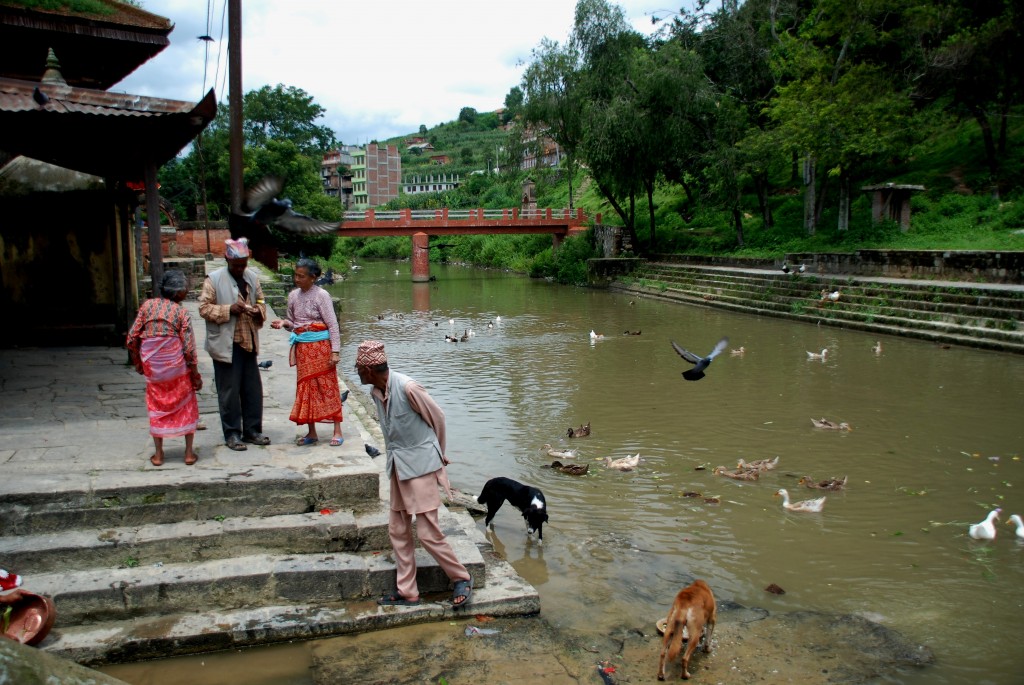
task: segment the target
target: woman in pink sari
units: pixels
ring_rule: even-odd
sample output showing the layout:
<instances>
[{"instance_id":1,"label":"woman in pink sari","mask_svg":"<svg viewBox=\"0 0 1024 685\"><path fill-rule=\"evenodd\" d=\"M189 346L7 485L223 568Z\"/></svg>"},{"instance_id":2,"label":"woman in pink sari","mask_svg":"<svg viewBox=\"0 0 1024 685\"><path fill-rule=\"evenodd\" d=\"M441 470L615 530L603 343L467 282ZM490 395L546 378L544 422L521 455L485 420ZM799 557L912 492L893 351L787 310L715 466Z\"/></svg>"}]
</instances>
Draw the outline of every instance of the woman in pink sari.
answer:
<instances>
[{"instance_id":1,"label":"woman in pink sari","mask_svg":"<svg viewBox=\"0 0 1024 685\"><path fill-rule=\"evenodd\" d=\"M185 465L193 465L199 457L192 448L198 420L198 408L196 392L202 388L202 380L198 370L198 361L194 334L188 312L180 303L187 296L187 281L181 270L171 269L165 273L160 285L161 297L148 299L141 306L126 342L132 362L138 372L145 375L147 382L146 398L155 452L149 459L154 466L163 466L164 457L163 440L169 437L185 437Z\"/></svg>"}]
</instances>

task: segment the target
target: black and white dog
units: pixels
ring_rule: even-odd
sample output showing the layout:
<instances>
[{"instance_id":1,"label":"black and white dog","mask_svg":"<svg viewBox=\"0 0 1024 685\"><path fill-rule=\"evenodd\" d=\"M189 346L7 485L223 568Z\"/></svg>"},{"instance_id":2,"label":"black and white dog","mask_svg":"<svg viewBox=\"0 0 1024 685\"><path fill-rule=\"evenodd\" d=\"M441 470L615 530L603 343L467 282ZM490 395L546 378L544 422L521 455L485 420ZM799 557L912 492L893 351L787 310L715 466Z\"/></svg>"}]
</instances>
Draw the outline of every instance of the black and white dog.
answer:
<instances>
[{"instance_id":1,"label":"black and white dog","mask_svg":"<svg viewBox=\"0 0 1024 685\"><path fill-rule=\"evenodd\" d=\"M506 500L520 510L527 523L527 534L538 533L539 545L543 544L542 526L548 519L545 497L539 488L528 486L506 477L497 477L486 482L476 501L487 506L488 512L485 521L485 527L490 525L493 531L492 519Z\"/></svg>"}]
</instances>

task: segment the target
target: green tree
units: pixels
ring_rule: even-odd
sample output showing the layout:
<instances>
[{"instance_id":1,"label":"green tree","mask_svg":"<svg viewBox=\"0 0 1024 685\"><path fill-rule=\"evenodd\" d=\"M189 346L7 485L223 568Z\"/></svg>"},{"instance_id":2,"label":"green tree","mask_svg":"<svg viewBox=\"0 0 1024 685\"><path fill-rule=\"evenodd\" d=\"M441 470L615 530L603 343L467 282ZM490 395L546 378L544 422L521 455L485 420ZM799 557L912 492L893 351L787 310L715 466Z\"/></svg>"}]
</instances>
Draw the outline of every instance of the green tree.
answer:
<instances>
[{"instance_id":1,"label":"green tree","mask_svg":"<svg viewBox=\"0 0 1024 685\"><path fill-rule=\"evenodd\" d=\"M545 38L532 52L532 61L524 72L522 83L525 100L523 111L523 126L516 129L517 142L509 145L511 163L518 167L522 158L521 153L532 144L536 147L538 135L549 135L566 153L565 164L569 187L569 206L573 208L573 182L581 145L584 137L582 103L583 95L580 88L581 66L578 51L570 45L561 46L558 42Z\"/></svg>"},{"instance_id":2,"label":"green tree","mask_svg":"<svg viewBox=\"0 0 1024 685\"><path fill-rule=\"evenodd\" d=\"M478 115L477 110L471 107L463 107L460 111L457 121L472 125L476 123Z\"/></svg>"},{"instance_id":3,"label":"green tree","mask_svg":"<svg viewBox=\"0 0 1024 685\"><path fill-rule=\"evenodd\" d=\"M243 104L244 119L243 126L246 143L253 145L263 145L269 139L286 139L295 143L303 154L313 156L320 155L339 145L332 130L315 122L323 117L325 111L311 96L301 89L279 84L274 87L266 86L245 94Z\"/></svg>"},{"instance_id":4,"label":"green tree","mask_svg":"<svg viewBox=\"0 0 1024 685\"><path fill-rule=\"evenodd\" d=\"M504 99L504 111L502 117L502 123L505 124L513 120L518 116L522 109L525 101L525 95L522 89L518 86L513 86Z\"/></svg>"}]
</instances>

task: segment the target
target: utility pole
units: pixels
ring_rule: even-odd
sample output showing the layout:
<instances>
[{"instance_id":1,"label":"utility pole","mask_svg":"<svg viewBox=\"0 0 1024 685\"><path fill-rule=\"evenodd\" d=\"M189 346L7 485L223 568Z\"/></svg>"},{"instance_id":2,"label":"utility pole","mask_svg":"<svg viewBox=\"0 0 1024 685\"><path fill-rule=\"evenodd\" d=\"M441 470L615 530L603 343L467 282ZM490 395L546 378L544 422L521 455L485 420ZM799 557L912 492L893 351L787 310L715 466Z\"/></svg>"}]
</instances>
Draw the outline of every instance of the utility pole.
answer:
<instances>
[{"instance_id":1,"label":"utility pole","mask_svg":"<svg viewBox=\"0 0 1024 685\"><path fill-rule=\"evenodd\" d=\"M228 46L229 62L229 127L230 131L229 148L230 167L229 176L231 211L235 213L241 213L243 190L243 139L242 126L243 118L241 24L241 0L228 0L229 42Z\"/></svg>"}]
</instances>

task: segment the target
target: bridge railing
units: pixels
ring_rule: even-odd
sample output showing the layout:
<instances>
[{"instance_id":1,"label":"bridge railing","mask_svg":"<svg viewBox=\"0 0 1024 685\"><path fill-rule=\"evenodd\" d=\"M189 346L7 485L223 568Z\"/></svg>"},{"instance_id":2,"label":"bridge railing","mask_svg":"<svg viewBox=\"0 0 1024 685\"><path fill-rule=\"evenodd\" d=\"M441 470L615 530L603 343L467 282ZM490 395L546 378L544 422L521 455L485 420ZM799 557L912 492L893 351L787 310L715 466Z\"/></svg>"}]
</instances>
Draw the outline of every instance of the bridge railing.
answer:
<instances>
[{"instance_id":1,"label":"bridge railing","mask_svg":"<svg viewBox=\"0 0 1024 685\"><path fill-rule=\"evenodd\" d=\"M575 210L546 208L540 209L522 209L518 208L490 209L477 208L469 209L451 209L445 208L429 210L380 210L370 209L363 211L348 211L344 213L343 221L351 222L360 221L408 221L412 220L429 221L470 220L553 220L557 219L574 221L581 223L586 221L586 215L582 209Z\"/></svg>"}]
</instances>

